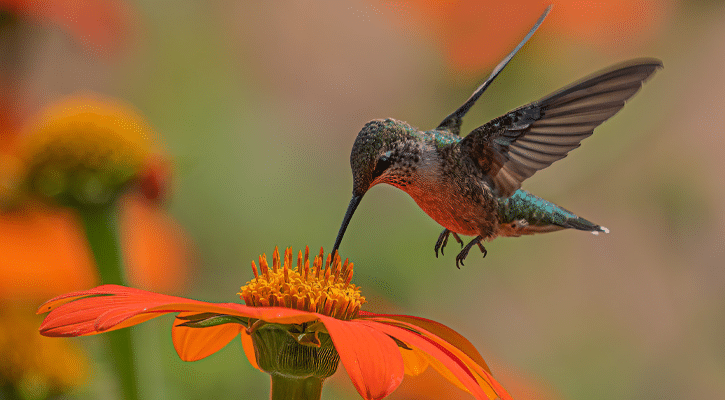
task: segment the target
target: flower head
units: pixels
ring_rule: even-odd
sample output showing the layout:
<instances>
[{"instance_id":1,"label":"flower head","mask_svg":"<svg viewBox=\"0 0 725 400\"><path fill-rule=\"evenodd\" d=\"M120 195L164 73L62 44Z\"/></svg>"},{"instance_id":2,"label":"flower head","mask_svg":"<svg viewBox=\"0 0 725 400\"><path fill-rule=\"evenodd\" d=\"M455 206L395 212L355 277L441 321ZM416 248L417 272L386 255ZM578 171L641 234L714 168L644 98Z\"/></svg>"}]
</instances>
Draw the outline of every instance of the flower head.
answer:
<instances>
[{"instance_id":1,"label":"flower head","mask_svg":"<svg viewBox=\"0 0 725 400\"><path fill-rule=\"evenodd\" d=\"M144 171L147 161L151 159L152 129L135 110L118 102L93 96L79 96L66 99L48 108L30 130L30 134L21 152L29 191L45 198L52 198L61 203L75 206L98 205L111 203L120 195L128 184L139 179Z\"/></svg>"},{"instance_id":2,"label":"flower head","mask_svg":"<svg viewBox=\"0 0 725 400\"><path fill-rule=\"evenodd\" d=\"M430 320L408 316L375 314L359 310L364 301L357 287L351 284L352 264L330 256L322 264L322 254L316 256L310 266L307 249L304 258L298 252L297 267L292 268L292 252L288 249L282 259L274 254L271 268L266 261L266 256L260 256L260 271L252 264L255 278L242 288L240 295L247 304L229 303L217 304L170 296L114 285L106 285L57 297L40 306L38 313L50 312L40 327L41 334L48 336L79 336L96 334L135 325L164 314L178 312L172 331L174 345L181 360L194 361L213 354L240 334L249 363L273 375L325 378L336 371L338 360L342 363L360 395L366 399L382 399L394 391L401 382L404 374L417 375L430 366L450 381L480 399L511 398L493 378L483 359L470 342L448 327Z\"/></svg>"},{"instance_id":3,"label":"flower head","mask_svg":"<svg viewBox=\"0 0 725 400\"><path fill-rule=\"evenodd\" d=\"M112 205L118 207L120 239L127 267L126 272L133 285L163 291L177 290L186 283L193 257L193 247L183 228L159 206L168 191L171 174L170 162L163 156L154 152L158 146L152 128L132 106L115 99L89 94L71 96L51 105L31 120L25 132L5 148L0 144L0 252L0 277L0 298L20 298L43 299L70 291L95 286L98 276L78 211L55 206L59 203L79 207ZM49 243L54 244L54 251L42 251ZM166 273L170 268L177 272L173 277ZM0 125L0 141L6 138ZM103 202L116 200L120 194L119 201L113 204Z\"/></svg>"}]
</instances>

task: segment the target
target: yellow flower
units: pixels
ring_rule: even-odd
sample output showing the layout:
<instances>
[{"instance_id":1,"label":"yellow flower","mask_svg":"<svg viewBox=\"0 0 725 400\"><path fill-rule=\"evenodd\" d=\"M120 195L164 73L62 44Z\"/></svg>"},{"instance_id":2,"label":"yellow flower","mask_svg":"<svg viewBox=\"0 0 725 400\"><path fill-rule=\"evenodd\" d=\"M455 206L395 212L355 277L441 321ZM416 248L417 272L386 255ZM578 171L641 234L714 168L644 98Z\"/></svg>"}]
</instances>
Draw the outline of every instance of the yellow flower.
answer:
<instances>
[{"instance_id":1,"label":"yellow flower","mask_svg":"<svg viewBox=\"0 0 725 400\"><path fill-rule=\"evenodd\" d=\"M151 158L152 140L152 129L140 114L130 107L117 101L92 95L82 95L64 99L45 110L29 130L28 139L19 153L25 167L25 181L29 191L45 198L52 198L62 204L77 206L107 204L113 202L129 184L139 179L144 172L144 167Z\"/></svg>"},{"instance_id":2,"label":"yellow flower","mask_svg":"<svg viewBox=\"0 0 725 400\"><path fill-rule=\"evenodd\" d=\"M111 206L118 212L118 231L129 278L134 285L157 290L176 290L188 278L194 249L184 229L158 206L166 194L171 175L170 163L160 154L152 128L133 107L119 101L92 94L70 96L51 105L33 118L22 134L5 148L0 145L0 252L0 275L8 279L0 279L0 298L27 298L44 299L58 294L90 287L97 283L98 276L79 214L80 208L100 208L123 192L124 196ZM75 206L75 211L56 206L57 204ZM49 243L54 245L53 251L42 251ZM172 278L166 273L170 268L176 272Z\"/></svg>"}]
</instances>

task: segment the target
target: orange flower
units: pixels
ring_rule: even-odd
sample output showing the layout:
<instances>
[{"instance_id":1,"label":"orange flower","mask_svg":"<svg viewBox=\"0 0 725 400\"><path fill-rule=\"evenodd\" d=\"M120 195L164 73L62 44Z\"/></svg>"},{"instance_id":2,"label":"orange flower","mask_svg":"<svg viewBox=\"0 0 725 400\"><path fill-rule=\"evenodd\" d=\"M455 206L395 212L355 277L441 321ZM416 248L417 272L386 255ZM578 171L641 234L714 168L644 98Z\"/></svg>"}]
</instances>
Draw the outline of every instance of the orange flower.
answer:
<instances>
[{"instance_id":1,"label":"orange flower","mask_svg":"<svg viewBox=\"0 0 725 400\"><path fill-rule=\"evenodd\" d=\"M87 376L88 362L84 353L75 343L69 342L63 343L40 336L36 332L38 320L25 307L0 301L0 370L0 398L23 399L37 399L54 398L81 385Z\"/></svg>"},{"instance_id":2,"label":"orange flower","mask_svg":"<svg viewBox=\"0 0 725 400\"><path fill-rule=\"evenodd\" d=\"M0 0L0 10L8 10L18 15L43 23L56 25L74 34L80 43L90 49L105 52L110 52L118 50L127 36L131 22L131 12L128 4L119 0L87 0L83 1L73 0Z\"/></svg>"},{"instance_id":3,"label":"orange flower","mask_svg":"<svg viewBox=\"0 0 725 400\"><path fill-rule=\"evenodd\" d=\"M433 34L431 38L440 44L448 62L456 70L462 72L475 72L486 66L495 65L523 36L548 4L553 4L550 20L543 25L542 30L565 35L567 39L592 43L603 49L617 50L642 43L657 33L671 15L674 5L672 0L654 2L646 0L604 0L589 2L577 0L520 0L506 1L459 0L449 1L427 0L413 0L405 2L385 1L385 5L395 17L397 23L407 26L419 27Z\"/></svg>"},{"instance_id":4,"label":"orange flower","mask_svg":"<svg viewBox=\"0 0 725 400\"><path fill-rule=\"evenodd\" d=\"M252 263L255 278L242 288L240 295L247 304L229 303L209 303L114 285L106 285L57 297L40 306L38 313L50 312L40 327L41 335L62 337L91 335L135 325L167 313L179 313L172 328L172 339L178 354L183 361L199 360L212 354L240 335L246 355L252 365L275 376L283 374L290 376L303 369L303 377L316 376L322 380L332 374L341 360L358 393L365 399L382 399L394 391L402 381L404 374L418 375L430 365L443 376L478 399L511 398L493 378L483 359L470 342L446 326L426 319L402 315L375 314L358 310L365 301L356 286L351 283L353 264L336 257L332 263L329 254L323 266L322 250L310 266L307 249L303 262L302 252L298 253L297 267L292 268L292 251L285 251L283 266L276 248L271 267L267 263L266 256L260 256L260 270ZM273 351L274 341L287 340L283 352L297 345L301 353L286 356ZM298 356L314 350L321 350L314 360Z\"/></svg>"},{"instance_id":5,"label":"orange flower","mask_svg":"<svg viewBox=\"0 0 725 400\"><path fill-rule=\"evenodd\" d=\"M79 220L72 210L25 203L22 210L0 213L0 255L0 299L43 299L63 293L90 287L98 284L98 278L94 263ZM179 290L189 275L193 254L193 244L182 227L161 208L136 195L130 195L121 199L120 232L124 258L129 266L127 273L131 283L136 286L166 292ZM53 243L53 251L43 251L49 243ZM168 270L176 271L169 277Z\"/></svg>"},{"instance_id":6,"label":"orange flower","mask_svg":"<svg viewBox=\"0 0 725 400\"><path fill-rule=\"evenodd\" d=\"M553 29L567 36L568 39L585 43L591 43L602 49L615 51L641 45L658 33L663 27L673 12L675 4L673 0L605 0L593 1L569 0L555 0L551 24Z\"/></svg>"},{"instance_id":7,"label":"orange flower","mask_svg":"<svg viewBox=\"0 0 725 400\"><path fill-rule=\"evenodd\" d=\"M154 132L142 116L129 105L95 95L71 96L48 107L14 146L9 154L0 154L0 255L0 276L10 278L0 280L0 298L45 298L69 291L90 287L97 283L97 275L78 215L71 210L44 204L31 197L59 200L74 204L84 204L115 200L119 196L121 242L128 267L128 274L134 285L165 291L177 289L183 283L191 257L191 244L181 227L158 206L164 197L170 175L168 162L153 152ZM163 275L170 268L179 273L171 277ZM40 251L52 242L55 251Z\"/></svg>"}]
</instances>

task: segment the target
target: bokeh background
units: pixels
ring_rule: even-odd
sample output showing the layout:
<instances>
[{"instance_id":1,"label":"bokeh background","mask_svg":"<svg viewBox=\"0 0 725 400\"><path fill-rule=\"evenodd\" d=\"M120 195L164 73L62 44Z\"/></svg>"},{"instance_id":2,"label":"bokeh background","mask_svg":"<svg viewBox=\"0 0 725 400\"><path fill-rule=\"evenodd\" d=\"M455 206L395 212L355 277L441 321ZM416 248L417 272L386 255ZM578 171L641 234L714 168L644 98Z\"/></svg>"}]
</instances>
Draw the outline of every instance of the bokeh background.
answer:
<instances>
[{"instance_id":1,"label":"bokeh background","mask_svg":"<svg viewBox=\"0 0 725 400\"><path fill-rule=\"evenodd\" d=\"M550 1L555 5L548 19L467 116L462 130L466 132L505 112L618 61L645 56L661 58L665 66L626 107L567 157L524 182L524 188L611 229L609 236L571 231L491 242L485 260L474 250L461 270L455 269L455 243L442 258L434 258L433 246L441 229L403 192L387 186L373 188L358 208L340 250L356 264L354 281L364 289L370 311L404 313L433 319L456 329L477 346L494 373L515 398L566 399L725 398L725 128L725 6L721 1ZM123 233L125 252L136 286L211 301L235 301L238 288L252 276L248 261L276 247L331 247L351 194L349 152L358 131L368 119L393 117L430 130L458 106L523 36L546 6L542 1L392 1L184 2L149 0L51 1L0 0L0 144L4 195L12 192L15 150L29 134L24 128L45 106L80 91L92 91L131 104L148 120L172 169L164 208L148 205L133 195L124 200ZM45 339L35 333L34 307L51 296L96 285L90 254L71 210L45 208L26 213L7 206L0 217L0 294L2 298L0 351L22 351L8 339L20 327L29 325L24 346L45 356L34 356L36 374L65 382L63 399L114 399L120 396L99 338ZM171 345L169 316L132 328L140 350L141 388L147 399L266 398L270 382L245 360L238 340L206 359L192 363L180 362ZM470 398L432 373L406 378L392 399ZM345 373L340 370L325 388L325 398L358 398ZM85 370L72 377L61 360L80 356ZM0 369L13 371L12 357L2 356ZM26 398L43 398L29 380ZM68 348L43 351L64 342Z\"/></svg>"}]
</instances>

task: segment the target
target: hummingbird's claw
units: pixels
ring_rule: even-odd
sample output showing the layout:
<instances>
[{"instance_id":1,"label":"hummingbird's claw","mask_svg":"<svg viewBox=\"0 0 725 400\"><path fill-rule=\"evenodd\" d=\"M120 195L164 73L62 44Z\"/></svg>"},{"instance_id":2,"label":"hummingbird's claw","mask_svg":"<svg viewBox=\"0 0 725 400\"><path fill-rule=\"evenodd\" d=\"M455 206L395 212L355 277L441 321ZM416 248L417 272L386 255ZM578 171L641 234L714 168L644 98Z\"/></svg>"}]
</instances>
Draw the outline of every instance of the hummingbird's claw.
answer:
<instances>
[{"instance_id":1,"label":"hummingbird's claw","mask_svg":"<svg viewBox=\"0 0 725 400\"><path fill-rule=\"evenodd\" d=\"M456 257L456 267L460 270L460 266L464 266L463 262L467 256L470 249L470 246L466 246Z\"/></svg>"},{"instance_id":2,"label":"hummingbird's claw","mask_svg":"<svg viewBox=\"0 0 725 400\"><path fill-rule=\"evenodd\" d=\"M481 243L483 236L478 236L467 244L456 257L456 265L459 270L460 268L459 264L464 265L463 261L464 261L468 254L471 248L475 245L477 245L483 254L483 258L487 255L487 251Z\"/></svg>"},{"instance_id":3,"label":"hummingbird's claw","mask_svg":"<svg viewBox=\"0 0 725 400\"><path fill-rule=\"evenodd\" d=\"M464 244L462 240L458 235L457 233L453 232L451 232L453 235L456 241L460 244L461 248L463 248Z\"/></svg>"},{"instance_id":4,"label":"hummingbird's claw","mask_svg":"<svg viewBox=\"0 0 725 400\"><path fill-rule=\"evenodd\" d=\"M478 242L477 244L482 253L484 258L485 258L487 254L487 250L485 248L481 243L482 242Z\"/></svg>"},{"instance_id":5,"label":"hummingbird's claw","mask_svg":"<svg viewBox=\"0 0 725 400\"><path fill-rule=\"evenodd\" d=\"M441 255L444 255L444 249L447 244L450 234L453 234L454 239L463 247L463 242L460 238L456 232L453 232L447 229L443 229L445 230L440 234L435 246L434 251L435 249L436 258L438 258L438 251L440 248Z\"/></svg>"},{"instance_id":6,"label":"hummingbird's claw","mask_svg":"<svg viewBox=\"0 0 725 400\"><path fill-rule=\"evenodd\" d=\"M444 229L442 233L439 236L436 242L434 249L436 256L436 258L438 258L438 254L439 248L441 251L441 255L444 255L443 250L447 242L450 231L448 229Z\"/></svg>"}]
</instances>

